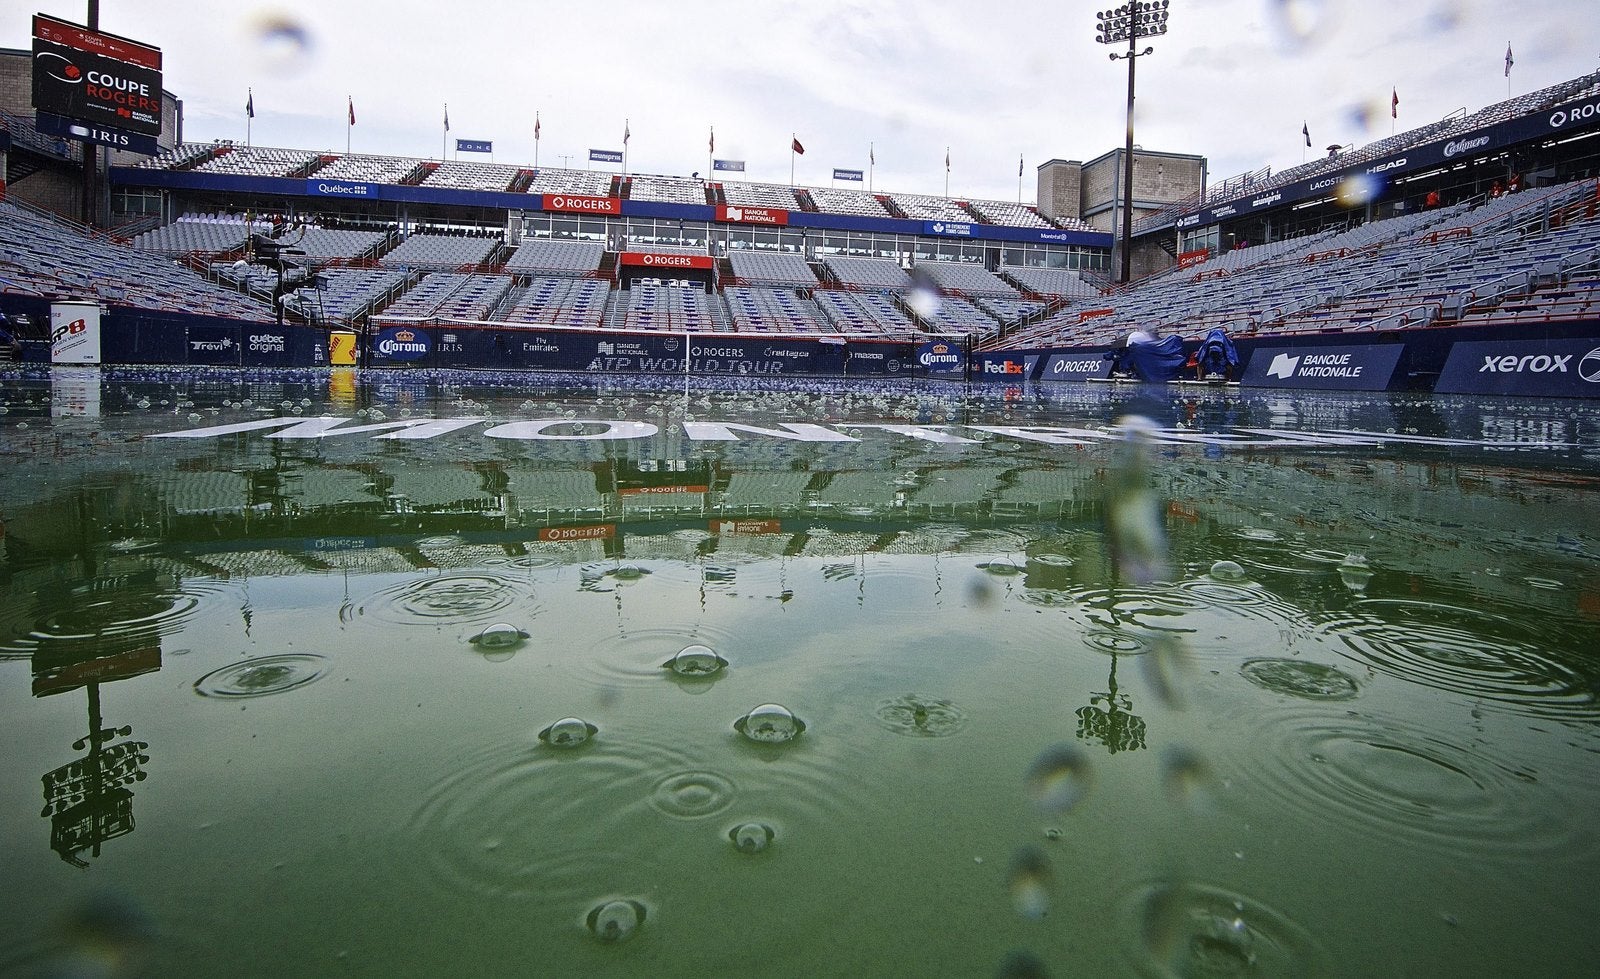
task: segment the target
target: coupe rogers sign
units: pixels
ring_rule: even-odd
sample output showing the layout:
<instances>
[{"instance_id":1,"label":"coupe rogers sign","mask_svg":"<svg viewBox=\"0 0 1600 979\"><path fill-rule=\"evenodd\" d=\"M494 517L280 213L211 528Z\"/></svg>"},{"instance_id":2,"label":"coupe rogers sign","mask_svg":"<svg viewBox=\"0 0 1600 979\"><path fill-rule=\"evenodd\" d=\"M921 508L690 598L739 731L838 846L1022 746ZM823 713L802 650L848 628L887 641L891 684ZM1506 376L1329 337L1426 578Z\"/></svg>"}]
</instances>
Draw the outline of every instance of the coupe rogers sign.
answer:
<instances>
[{"instance_id":1,"label":"coupe rogers sign","mask_svg":"<svg viewBox=\"0 0 1600 979\"><path fill-rule=\"evenodd\" d=\"M603 197L553 194L544 196L544 210L551 211L615 215L620 214L621 199L612 197Z\"/></svg>"},{"instance_id":2,"label":"coupe rogers sign","mask_svg":"<svg viewBox=\"0 0 1600 979\"><path fill-rule=\"evenodd\" d=\"M639 266L668 269L713 269L713 259L708 255L673 253L625 252L620 255L620 263L625 266Z\"/></svg>"}]
</instances>

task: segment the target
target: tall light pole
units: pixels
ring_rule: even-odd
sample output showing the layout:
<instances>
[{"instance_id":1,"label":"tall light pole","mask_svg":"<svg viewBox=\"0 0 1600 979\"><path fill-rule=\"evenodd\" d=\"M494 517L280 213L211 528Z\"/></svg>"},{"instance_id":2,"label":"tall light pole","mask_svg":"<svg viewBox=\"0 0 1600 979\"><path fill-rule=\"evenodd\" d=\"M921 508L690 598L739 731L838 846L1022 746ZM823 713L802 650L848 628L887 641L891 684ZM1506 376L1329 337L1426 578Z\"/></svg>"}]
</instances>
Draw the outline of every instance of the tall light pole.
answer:
<instances>
[{"instance_id":1,"label":"tall light pole","mask_svg":"<svg viewBox=\"0 0 1600 979\"><path fill-rule=\"evenodd\" d=\"M1131 243L1132 231L1135 68L1137 57L1153 54L1153 47L1148 46L1142 51L1137 49L1137 40L1167 33L1169 0L1150 0L1136 3L1131 0L1117 8L1097 13L1097 42L1109 45L1127 41L1127 53L1110 53L1111 61L1126 60L1128 65L1127 123L1123 181L1121 261L1121 282L1125 283L1131 280Z\"/></svg>"}]
</instances>

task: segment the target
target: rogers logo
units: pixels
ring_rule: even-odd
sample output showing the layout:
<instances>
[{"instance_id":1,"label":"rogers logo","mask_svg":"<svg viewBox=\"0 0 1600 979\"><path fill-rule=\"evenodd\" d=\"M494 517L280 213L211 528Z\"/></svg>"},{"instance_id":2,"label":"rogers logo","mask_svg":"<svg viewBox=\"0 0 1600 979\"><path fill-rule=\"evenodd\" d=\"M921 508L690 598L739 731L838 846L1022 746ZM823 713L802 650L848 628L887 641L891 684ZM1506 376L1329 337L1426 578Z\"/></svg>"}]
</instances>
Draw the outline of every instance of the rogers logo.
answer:
<instances>
[{"instance_id":1,"label":"rogers logo","mask_svg":"<svg viewBox=\"0 0 1600 979\"><path fill-rule=\"evenodd\" d=\"M552 195L547 199L550 208L565 210L589 211L601 213L617 213L617 202L611 198L577 197L558 195Z\"/></svg>"},{"instance_id":2,"label":"rogers logo","mask_svg":"<svg viewBox=\"0 0 1600 979\"><path fill-rule=\"evenodd\" d=\"M1558 110L1551 115L1549 122L1550 128L1558 128L1570 122L1575 122L1590 119L1600 112L1600 102L1593 102L1570 109Z\"/></svg>"},{"instance_id":3,"label":"rogers logo","mask_svg":"<svg viewBox=\"0 0 1600 979\"><path fill-rule=\"evenodd\" d=\"M641 260L643 265L650 266L688 268L694 266L694 256L684 255L669 255L645 254Z\"/></svg>"}]
</instances>

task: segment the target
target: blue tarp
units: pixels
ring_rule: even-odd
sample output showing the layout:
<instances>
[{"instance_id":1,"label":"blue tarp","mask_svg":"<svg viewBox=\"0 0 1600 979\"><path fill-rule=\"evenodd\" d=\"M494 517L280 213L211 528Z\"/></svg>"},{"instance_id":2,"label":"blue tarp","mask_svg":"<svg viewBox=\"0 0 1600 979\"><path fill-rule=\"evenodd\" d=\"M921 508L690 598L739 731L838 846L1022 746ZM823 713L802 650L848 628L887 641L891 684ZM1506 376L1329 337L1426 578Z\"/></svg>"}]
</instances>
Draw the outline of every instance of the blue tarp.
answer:
<instances>
[{"instance_id":1,"label":"blue tarp","mask_svg":"<svg viewBox=\"0 0 1600 979\"><path fill-rule=\"evenodd\" d=\"M1196 363L1201 366L1207 376L1228 374L1237 370L1239 363L1238 353L1233 343L1222 328L1212 328L1202 341L1195 354Z\"/></svg>"},{"instance_id":2,"label":"blue tarp","mask_svg":"<svg viewBox=\"0 0 1600 979\"><path fill-rule=\"evenodd\" d=\"M1181 338L1175 335L1170 335L1157 340L1142 332L1137 332L1129 336L1118 365L1121 369L1134 373L1145 381L1163 382L1177 378L1186 361Z\"/></svg>"}]
</instances>

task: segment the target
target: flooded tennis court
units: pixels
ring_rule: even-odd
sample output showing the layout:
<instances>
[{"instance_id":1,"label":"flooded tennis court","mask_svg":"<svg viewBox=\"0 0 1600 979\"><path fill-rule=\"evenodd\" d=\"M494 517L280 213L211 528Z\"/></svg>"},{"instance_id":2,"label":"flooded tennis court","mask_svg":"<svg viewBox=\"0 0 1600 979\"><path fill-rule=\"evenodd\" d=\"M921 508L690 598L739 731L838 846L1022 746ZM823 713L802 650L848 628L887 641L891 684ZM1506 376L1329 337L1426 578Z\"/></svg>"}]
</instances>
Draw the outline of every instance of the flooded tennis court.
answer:
<instances>
[{"instance_id":1,"label":"flooded tennis court","mask_svg":"<svg viewBox=\"0 0 1600 979\"><path fill-rule=\"evenodd\" d=\"M255 372L109 369L5 374L0 403L0 828L6 841L0 971L8 974L1047 975L1572 974L1588 967L1600 860L1600 409L1584 402L1055 386L648 379L389 371Z\"/></svg>"}]
</instances>

